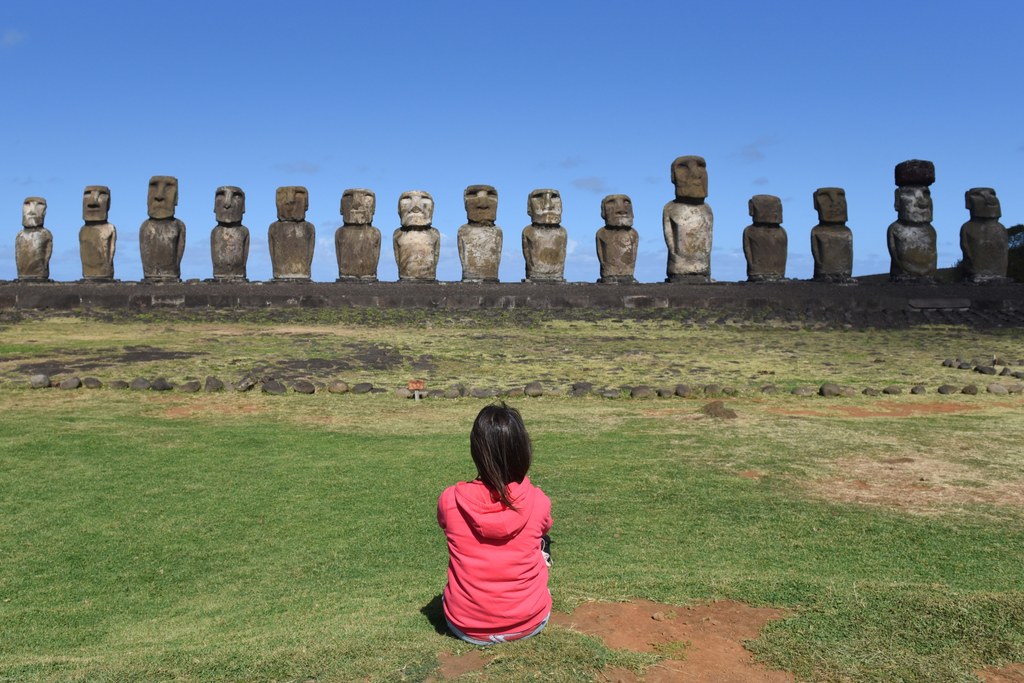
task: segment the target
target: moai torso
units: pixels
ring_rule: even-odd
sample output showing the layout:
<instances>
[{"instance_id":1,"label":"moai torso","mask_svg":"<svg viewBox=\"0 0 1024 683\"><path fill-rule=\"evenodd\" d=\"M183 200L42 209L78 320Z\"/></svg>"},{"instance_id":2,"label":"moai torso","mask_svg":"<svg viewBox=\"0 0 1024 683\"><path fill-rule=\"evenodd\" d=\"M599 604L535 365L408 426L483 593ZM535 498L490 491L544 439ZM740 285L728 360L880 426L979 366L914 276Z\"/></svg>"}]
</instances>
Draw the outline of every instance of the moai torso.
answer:
<instances>
[{"instance_id":1,"label":"moai torso","mask_svg":"<svg viewBox=\"0 0 1024 683\"><path fill-rule=\"evenodd\" d=\"M495 224L498 199L497 192L493 186L485 185L471 185L464 190L464 201L468 222L460 227L457 233L457 243L462 269L462 281L467 282L497 282L499 278L499 270L503 241L503 231Z\"/></svg>"},{"instance_id":2,"label":"moai torso","mask_svg":"<svg viewBox=\"0 0 1024 683\"><path fill-rule=\"evenodd\" d=\"M814 279L818 281L831 282L852 282L853 252L852 232L845 224L848 217L847 201L844 189L836 187L825 187L816 189L813 195L814 207L818 214L819 223L812 229L810 235L812 256L814 261Z\"/></svg>"},{"instance_id":3,"label":"moai torso","mask_svg":"<svg viewBox=\"0 0 1024 683\"><path fill-rule=\"evenodd\" d=\"M146 281L163 282L180 280L180 265L184 250L186 237L185 224L174 217L174 209L177 203L178 193L177 179L169 176L154 176L150 181L147 205L150 217L140 226L139 243L144 277Z\"/></svg>"},{"instance_id":4,"label":"moai torso","mask_svg":"<svg viewBox=\"0 0 1024 683\"><path fill-rule=\"evenodd\" d=\"M381 241L381 231L371 224L375 211L375 194L369 189L345 189L341 199L341 212L344 222L343 226L337 229L335 235L336 256L339 269L338 281L354 281L373 282L377 281L377 269L379 261Z\"/></svg>"},{"instance_id":5,"label":"moai torso","mask_svg":"<svg viewBox=\"0 0 1024 683\"><path fill-rule=\"evenodd\" d=\"M564 282L564 271L567 243L567 230L560 225L562 210L561 194L555 189L539 189L531 192L528 198L528 212L533 222L522 231L522 246L526 267L526 282Z\"/></svg>"},{"instance_id":6,"label":"moai torso","mask_svg":"<svg viewBox=\"0 0 1024 683\"><path fill-rule=\"evenodd\" d=\"M107 221L110 203L109 187L101 186L87 186L83 194L83 218L85 222L79 233L80 255L82 266L83 279L89 281L112 281L114 276L114 267L113 262L116 246L116 227Z\"/></svg>"},{"instance_id":7,"label":"moai torso","mask_svg":"<svg viewBox=\"0 0 1024 683\"><path fill-rule=\"evenodd\" d=\"M963 255L962 264L965 279L970 282L981 284L1002 282L1006 280L1008 264L1008 232L998 219L1002 215L999 201L992 188L973 188L965 193L966 208L970 209L971 219L961 227L960 242Z\"/></svg>"},{"instance_id":8,"label":"moai torso","mask_svg":"<svg viewBox=\"0 0 1024 683\"><path fill-rule=\"evenodd\" d=\"M431 225L434 204L431 195L423 191L409 191L402 194L399 199L398 210L402 226L393 233L393 248L400 281L435 281L440 249L440 232Z\"/></svg>"},{"instance_id":9,"label":"moai torso","mask_svg":"<svg viewBox=\"0 0 1024 683\"><path fill-rule=\"evenodd\" d=\"M309 281L311 277L311 265L315 244L315 226L304 220L308 206L308 193L306 188L297 186L278 187L276 195L278 211L278 220L271 224L268 230L268 240L274 281Z\"/></svg>"},{"instance_id":10,"label":"moai torso","mask_svg":"<svg viewBox=\"0 0 1024 683\"><path fill-rule=\"evenodd\" d=\"M663 211L663 232L668 251L667 275L666 282L705 282L710 280L710 263L713 227L713 213L705 201L707 194L707 173L705 160L698 156L681 156L674 160L671 169L671 179L675 187L676 199L666 204Z\"/></svg>"},{"instance_id":11,"label":"moai torso","mask_svg":"<svg viewBox=\"0 0 1024 683\"><path fill-rule=\"evenodd\" d=\"M928 161L910 160L897 165L896 176L895 207L898 213L898 220L890 225L887 231L887 242L891 260L890 278L894 281L928 280L934 277L937 266L936 231L931 224L932 216L932 203L929 187L935 180L934 165Z\"/></svg>"},{"instance_id":12,"label":"moai torso","mask_svg":"<svg viewBox=\"0 0 1024 683\"><path fill-rule=\"evenodd\" d=\"M748 281L756 282L765 281L776 281L784 279L787 256L788 237L781 225L782 217L782 206L780 198L770 195L756 195L749 201L749 213L755 222L743 231L743 248L747 263L747 271Z\"/></svg>"},{"instance_id":13,"label":"moai torso","mask_svg":"<svg viewBox=\"0 0 1024 683\"><path fill-rule=\"evenodd\" d=\"M216 190L214 212L219 224L211 231L210 242L214 281L247 281L247 262L250 240L249 230L241 222L245 209L245 194L240 188L233 186L222 186Z\"/></svg>"},{"instance_id":14,"label":"moai torso","mask_svg":"<svg viewBox=\"0 0 1024 683\"><path fill-rule=\"evenodd\" d=\"M49 279L49 262L52 251L52 235L46 227L23 228L16 237L15 252L16 256L17 276L19 280L36 281L45 281Z\"/></svg>"},{"instance_id":15,"label":"moai torso","mask_svg":"<svg viewBox=\"0 0 1024 683\"><path fill-rule=\"evenodd\" d=\"M639 236L636 230L632 227L634 218L631 201L627 195L608 195L602 201L601 214L606 224L598 230L595 237L596 249L600 267L599 283L636 283L634 275L638 248Z\"/></svg>"}]
</instances>

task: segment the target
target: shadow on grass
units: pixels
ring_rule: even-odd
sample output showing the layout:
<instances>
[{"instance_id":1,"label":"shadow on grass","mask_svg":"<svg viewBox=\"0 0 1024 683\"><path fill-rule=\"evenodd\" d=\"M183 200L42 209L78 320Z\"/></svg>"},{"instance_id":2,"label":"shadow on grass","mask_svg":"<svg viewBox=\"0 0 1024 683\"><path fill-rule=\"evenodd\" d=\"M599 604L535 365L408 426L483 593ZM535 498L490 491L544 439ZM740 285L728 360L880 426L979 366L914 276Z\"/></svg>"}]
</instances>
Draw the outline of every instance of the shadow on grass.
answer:
<instances>
[{"instance_id":1,"label":"shadow on grass","mask_svg":"<svg viewBox=\"0 0 1024 683\"><path fill-rule=\"evenodd\" d=\"M435 596L425 605L421 608L420 612L424 615L434 628L438 634L456 638L448 629L443 610L442 595Z\"/></svg>"}]
</instances>

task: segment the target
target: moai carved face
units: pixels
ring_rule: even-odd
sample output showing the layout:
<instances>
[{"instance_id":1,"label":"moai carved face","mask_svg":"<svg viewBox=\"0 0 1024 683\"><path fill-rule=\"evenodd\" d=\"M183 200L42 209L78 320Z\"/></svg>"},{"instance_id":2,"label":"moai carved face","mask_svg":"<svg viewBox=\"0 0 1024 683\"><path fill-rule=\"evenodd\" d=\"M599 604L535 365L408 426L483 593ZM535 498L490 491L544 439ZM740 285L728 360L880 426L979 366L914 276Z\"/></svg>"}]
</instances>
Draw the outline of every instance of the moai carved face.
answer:
<instances>
[{"instance_id":1,"label":"moai carved face","mask_svg":"<svg viewBox=\"0 0 1024 683\"><path fill-rule=\"evenodd\" d=\"M965 203L972 219L993 219L1001 217L1001 210L1000 203L993 188L972 188L965 193Z\"/></svg>"},{"instance_id":2,"label":"moai carved face","mask_svg":"<svg viewBox=\"0 0 1024 683\"><path fill-rule=\"evenodd\" d=\"M40 197L27 197L24 201L23 205L22 224L24 228L39 228L44 226L47 204L45 199Z\"/></svg>"},{"instance_id":3,"label":"moai carved face","mask_svg":"<svg viewBox=\"0 0 1024 683\"><path fill-rule=\"evenodd\" d=\"M755 224L762 224L777 225L782 223L782 203L779 197L771 195L755 195L748 201L748 211Z\"/></svg>"},{"instance_id":4,"label":"moai carved face","mask_svg":"<svg viewBox=\"0 0 1024 683\"><path fill-rule=\"evenodd\" d=\"M83 219L88 222L106 222L108 218L110 203L110 192L108 187L104 186L88 186L84 189L83 196Z\"/></svg>"},{"instance_id":5,"label":"moai carved face","mask_svg":"<svg viewBox=\"0 0 1024 683\"><path fill-rule=\"evenodd\" d=\"M494 187L487 185L471 185L464 190L464 202L468 220L474 223L486 223L493 224L496 220L496 214L498 203L498 196Z\"/></svg>"},{"instance_id":6,"label":"moai carved face","mask_svg":"<svg viewBox=\"0 0 1024 683\"><path fill-rule=\"evenodd\" d=\"M690 199L705 199L708 194L708 179L705 159L699 156L680 156L673 161L671 168L671 180L675 187L676 197Z\"/></svg>"},{"instance_id":7,"label":"moai carved face","mask_svg":"<svg viewBox=\"0 0 1024 683\"><path fill-rule=\"evenodd\" d=\"M929 223L932 219L932 203L930 191L927 187L908 186L897 188L895 192L895 207L900 221L910 223Z\"/></svg>"},{"instance_id":8,"label":"moai carved face","mask_svg":"<svg viewBox=\"0 0 1024 683\"><path fill-rule=\"evenodd\" d=\"M147 205L149 217L153 219L166 219L174 216L174 210L178 200L178 182L176 178L169 176L152 176L149 182Z\"/></svg>"},{"instance_id":9,"label":"moai carved face","mask_svg":"<svg viewBox=\"0 0 1024 683\"><path fill-rule=\"evenodd\" d=\"M218 222L224 224L236 224L241 222L245 209L245 193L240 188L233 186L221 186L216 190L214 211Z\"/></svg>"},{"instance_id":10,"label":"moai carved face","mask_svg":"<svg viewBox=\"0 0 1024 683\"><path fill-rule=\"evenodd\" d=\"M304 221L308 207L308 192L306 188L301 186L284 186L276 189L276 197L277 212L279 221Z\"/></svg>"},{"instance_id":11,"label":"moai carved face","mask_svg":"<svg viewBox=\"0 0 1024 683\"><path fill-rule=\"evenodd\" d=\"M561 223L562 205L560 194L557 190L549 189L536 189L530 193L528 200L528 212L533 223L547 225L557 225Z\"/></svg>"},{"instance_id":12,"label":"moai carved face","mask_svg":"<svg viewBox=\"0 0 1024 683\"><path fill-rule=\"evenodd\" d=\"M343 193L341 200L341 212L343 216L344 223L350 225L371 225L375 212L375 193L367 189L346 189Z\"/></svg>"},{"instance_id":13,"label":"moai carved face","mask_svg":"<svg viewBox=\"0 0 1024 683\"><path fill-rule=\"evenodd\" d=\"M607 195L602 201L601 208L601 216L605 221L607 227L632 227L634 220L633 207L630 199L627 195L621 194Z\"/></svg>"},{"instance_id":14,"label":"moai carved face","mask_svg":"<svg viewBox=\"0 0 1024 683\"><path fill-rule=\"evenodd\" d=\"M814 207L818 214L820 223L845 223L848 219L847 203L845 192L842 188L818 188L813 194Z\"/></svg>"},{"instance_id":15,"label":"moai carved face","mask_svg":"<svg viewBox=\"0 0 1024 683\"><path fill-rule=\"evenodd\" d=\"M431 195L424 191L411 191L402 193L397 204L402 227L426 227L431 226L434 203Z\"/></svg>"}]
</instances>

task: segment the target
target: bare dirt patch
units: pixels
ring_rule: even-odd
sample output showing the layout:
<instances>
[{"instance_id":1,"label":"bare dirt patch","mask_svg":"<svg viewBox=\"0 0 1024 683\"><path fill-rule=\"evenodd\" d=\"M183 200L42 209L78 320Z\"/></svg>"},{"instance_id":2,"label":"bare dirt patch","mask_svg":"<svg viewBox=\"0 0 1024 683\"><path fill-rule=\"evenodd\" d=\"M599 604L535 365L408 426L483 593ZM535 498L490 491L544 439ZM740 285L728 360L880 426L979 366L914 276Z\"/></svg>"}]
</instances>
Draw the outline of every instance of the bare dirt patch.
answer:
<instances>
[{"instance_id":1,"label":"bare dirt patch","mask_svg":"<svg viewBox=\"0 0 1024 683\"><path fill-rule=\"evenodd\" d=\"M836 417L863 418L888 417L898 418L915 416L969 412L980 410L983 406L956 402L947 403L943 402L919 403L897 402L870 407L856 406L833 405L819 410L809 409L769 408L766 412L779 415L794 416Z\"/></svg>"},{"instance_id":2,"label":"bare dirt patch","mask_svg":"<svg viewBox=\"0 0 1024 683\"><path fill-rule=\"evenodd\" d=\"M620 683L668 683L680 681L728 683L779 683L793 681L794 677L788 672L768 669L755 661L752 654L743 647L743 641L756 637L767 622L785 616L784 611L767 608L755 608L733 601L717 601L709 604L686 607L670 606L647 601L629 603L584 603L570 615L553 613L551 623L598 637L610 648L662 653L667 657L640 676L626 669L613 668L604 672L604 680Z\"/></svg>"},{"instance_id":3,"label":"bare dirt patch","mask_svg":"<svg viewBox=\"0 0 1024 683\"><path fill-rule=\"evenodd\" d=\"M239 404L205 403L193 405L178 405L166 408L159 416L169 419L181 419L199 416L227 416L250 415L265 412L265 409L261 406L250 404Z\"/></svg>"},{"instance_id":4,"label":"bare dirt patch","mask_svg":"<svg viewBox=\"0 0 1024 683\"><path fill-rule=\"evenodd\" d=\"M492 657L479 650L471 650L459 655L442 651L438 656L440 666L436 675L425 679L424 683L432 683L439 681L456 679L464 674L483 670Z\"/></svg>"},{"instance_id":5,"label":"bare dirt patch","mask_svg":"<svg viewBox=\"0 0 1024 683\"><path fill-rule=\"evenodd\" d=\"M1024 664L1019 663L1006 666L1001 668L989 667L976 672L980 679L985 683L1024 683Z\"/></svg>"},{"instance_id":6,"label":"bare dirt patch","mask_svg":"<svg viewBox=\"0 0 1024 683\"><path fill-rule=\"evenodd\" d=\"M1024 507L1024 481L991 481L991 473L983 473L962 464L943 461L923 456L901 456L880 460L855 458L838 461L835 466L838 474L812 482L811 489L815 495L826 499L889 507L916 513L937 513L944 509L970 504L986 504L1017 507Z\"/></svg>"}]
</instances>

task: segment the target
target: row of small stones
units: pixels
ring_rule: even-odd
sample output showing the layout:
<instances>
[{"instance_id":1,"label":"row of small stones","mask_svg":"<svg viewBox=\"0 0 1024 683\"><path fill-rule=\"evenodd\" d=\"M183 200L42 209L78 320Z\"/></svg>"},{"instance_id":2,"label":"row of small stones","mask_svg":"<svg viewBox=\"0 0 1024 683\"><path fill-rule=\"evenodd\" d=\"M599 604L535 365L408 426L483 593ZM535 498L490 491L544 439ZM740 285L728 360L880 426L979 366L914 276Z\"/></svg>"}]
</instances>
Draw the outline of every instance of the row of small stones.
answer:
<instances>
[{"instance_id":1,"label":"row of small stones","mask_svg":"<svg viewBox=\"0 0 1024 683\"><path fill-rule=\"evenodd\" d=\"M152 381L141 377L130 382L119 380L109 382L106 386L111 389L124 389L166 391L175 390L188 393L230 390L245 392L252 390L258 386L262 392L274 395L286 394L289 389L283 382L273 379L244 378L236 383L227 383L210 375L203 383L196 379L175 385L162 377ZM680 383L673 388L654 388L645 385L619 388L595 388L590 382L576 382L572 386L568 394L575 397L595 395L607 398L620 398L625 395L637 399L706 396L710 397L735 396L741 393L735 387L712 384L694 387ZM522 387L505 390L466 387L458 383L444 390L440 389L417 391L401 388L394 391L395 396L401 398L449 398L472 397L477 398L558 396L560 391L545 388L540 382L531 382ZM327 384L298 380L291 384L291 391L302 394L315 394L319 388L335 394L387 393L387 389L375 387L370 383L349 384L339 380ZM95 377L69 377L55 384L48 375L35 375L30 378L31 388L38 389L52 387L69 390L81 388L98 389L105 385ZM826 382L816 389L805 386L792 389L790 393L797 396L852 397L859 393L855 388ZM1008 385L996 382L986 385L985 390L989 393L1000 395L1024 393L1024 384L1018 382ZM981 390L975 383L962 386L943 384L936 389L939 394L978 394ZM880 389L869 387L859 392L867 396L898 395L904 391L901 386L892 385ZM762 394L774 394L780 392L777 386L770 384L759 387ZM909 390L912 395L927 394L927 388L920 383Z\"/></svg>"}]
</instances>

